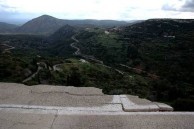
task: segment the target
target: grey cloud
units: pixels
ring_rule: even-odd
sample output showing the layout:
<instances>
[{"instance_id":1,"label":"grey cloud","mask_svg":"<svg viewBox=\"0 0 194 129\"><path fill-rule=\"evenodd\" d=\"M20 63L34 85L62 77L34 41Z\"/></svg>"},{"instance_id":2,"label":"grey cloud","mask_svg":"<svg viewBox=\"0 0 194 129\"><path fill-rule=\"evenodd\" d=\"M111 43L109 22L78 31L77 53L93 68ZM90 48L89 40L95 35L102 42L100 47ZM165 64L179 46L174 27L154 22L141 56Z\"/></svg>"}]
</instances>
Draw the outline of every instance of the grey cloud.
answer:
<instances>
[{"instance_id":1,"label":"grey cloud","mask_svg":"<svg viewBox=\"0 0 194 129\"><path fill-rule=\"evenodd\" d=\"M182 10L185 11L194 12L194 0L187 0L183 6L182 5Z\"/></svg>"},{"instance_id":2,"label":"grey cloud","mask_svg":"<svg viewBox=\"0 0 194 129\"><path fill-rule=\"evenodd\" d=\"M163 5L162 10L170 11L174 11L187 12L194 12L194 0L186 0L183 6L179 9L174 8L174 7L167 4Z\"/></svg>"},{"instance_id":3,"label":"grey cloud","mask_svg":"<svg viewBox=\"0 0 194 129\"><path fill-rule=\"evenodd\" d=\"M174 7L167 4L166 4L162 6L162 10L171 11L179 11L174 8Z\"/></svg>"},{"instance_id":4,"label":"grey cloud","mask_svg":"<svg viewBox=\"0 0 194 129\"><path fill-rule=\"evenodd\" d=\"M17 8L7 5L2 1L0 0L0 22L5 22L12 23L21 24L25 22L29 19L30 19L35 15L31 14L23 13L17 11Z\"/></svg>"},{"instance_id":5,"label":"grey cloud","mask_svg":"<svg viewBox=\"0 0 194 129\"><path fill-rule=\"evenodd\" d=\"M0 1L0 21L4 21L14 18L12 17L16 17L18 14L18 12L16 12L14 7L11 7L6 5Z\"/></svg>"},{"instance_id":6,"label":"grey cloud","mask_svg":"<svg viewBox=\"0 0 194 129\"><path fill-rule=\"evenodd\" d=\"M15 24L22 24L27 21L33 17L35 16L31 14L29 14L16 12L2 11L0 11L0 22L5 22Z\"/></svg>"},{"instance_id":7,"label":"grey cloud","mask_svg":"<svg viewBox=\"0 0 194 129\"><path fill-rule=\"evenodd\" d=\"M1 11L10 12L12 11L13 13L13 11L16 12L17 8L7 5L0 1L0 9Z\"/></svg>"}]
</instances>

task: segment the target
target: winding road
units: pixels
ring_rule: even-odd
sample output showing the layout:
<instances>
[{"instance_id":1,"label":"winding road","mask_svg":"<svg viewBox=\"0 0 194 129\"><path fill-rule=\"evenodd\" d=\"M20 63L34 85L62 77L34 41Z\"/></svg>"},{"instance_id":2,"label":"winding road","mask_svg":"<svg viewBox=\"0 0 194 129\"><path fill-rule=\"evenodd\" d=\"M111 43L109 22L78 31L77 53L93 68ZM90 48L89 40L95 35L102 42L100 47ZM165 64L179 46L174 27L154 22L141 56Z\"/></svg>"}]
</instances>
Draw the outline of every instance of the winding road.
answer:
<instances>
[{"instance_id":1,"label":"winding road","mask_svg":"<svg viewBox=\"0 0 194 129\"><path fill-rule=\"evenodd\" d=\"M73 53L73 54L77 56L80 56L86 59L87 60L93 61L97 63L99 65L101 65L107 68L112 69L113 69L118 73L122 75L124 74L124 72L117 69L111 67L104 64L103 65L103 61L99 60L94 57L89 55L85 55L80 52L80 48L77 47L76 44L79 43L79 40L78 40L74 37L78 34L74 35L70 38L76 42L71 43L70 46L75 49L77 50ZM42 64L46 67L47 65L43 62L37 62L38 67L37 71L30 76L23 80L22 82L24 83L30 80L36 76L39 72L42 68L43 69L41 65ZM53 65L53 71L61 71L61 68L60 70L59 66L65 64L63 63L59 63L61 64L57 64ZM9 51L11 49L10 47Z\"/></svg>"},{"instance_id":2,"label":"winding road","mask_svg":"<svg viewBox=\"0 0 194 129\"><path fill-rule=\"evenodd\" d=\"M86 60L90 60L95 62L98 63L98 64L110 69L113 69L117 72L122 75L124 74L124 72L117 69L111 67L104 64L103 61L97 59L93 56L89 55L85 55L80 52L80 47L79 49L76 45L75 47L75 44L79 43L79 39L78 41L75 37L75 35L74 35L70 38L75 41L76 42L74 42L71 44L69 45L73 48L77 50L74 52L74 55L80 56L86 59Z\"/></svg>"},{"instance_id":3,"label":"winding road","mask_svg":"<svg viewBox=\"0 0 194 129\"><path fill-rule=\"evenodd\" d=\"M161 78L155 74L150 73L141 69L130 67L126 65L122 64L119 65L123 67L124 67L130 70L131 71L133 71L135 73L140 74L144 73L145 74L149 77L153 79L156 79Z\"/></svg>"},{"instance_id":4,"label":"winding road","mask_svg":"<svg viewBox=\"0 0 194 129\"><path fill-rule=\"evenodd\" d=\"M61 71L61 68L60 70L59 66L64 64L65 63L61 63L59 64L53 65L53 71Z\"/></svg>"},{"instance_id":5,"label":"winding road","mask_svg":"<svg viewBox=\"0 0 194 129\"><path fill-rule=\"evenodd\" d=\"M15 47L5 44L0 44L9 48L5 49L4 49L2 53L5 53L13 49L15 49Z\"/></svg>"},{"instance_id":6,"label":"winding road","mask_svg":"<svg viewBox=\"0 0 194 129\"><path fill-rule=\"evenodd\" d=\"M75 49L77 50L74 52L74 55L81 55L80 49L74 45L77 43L79 43L79 42L75 37L75 35L70 38L76 42L71 43L70 46Z\"/></svg>"},{"instance_id":7,"label":"winding road","mask_svg":"<svg viewBox=\"0 0 194 129\"><path fill-rule=\"evenodd\" d=\"M85 55L81 53L80 48L79 48L76 46L75 46L78 42L79 44L79 40L78 40L74 37L78 34L74 35L70 38L75 41L76 42L74 42L71 44L69 45L73 48L77 50L74 52L74 55L80 56L88 60L90 60L100 64L103 64L103 61L97 59L93 56L89 55Z\"/></svg>"},{"instance_id":8,"label":"winding road","mask_svg":"<svg viewBox=\"0 0 194 129\"><path fill-rule=\"evenodd\" d=\"M22 82L24 83L30 80L36 76L42 68L40 65L40 62L37 63L38 67L37 71L30 76L23 80ZM5 49L4 49L2 53L5 53L13 49L15 49L15 47L5 44L0 44L9 48ZM45 63L44 65L46 65Z\"/></svg>"},{"instance_id":9,"label":"winding road","mask_svg":"<svg viewBox=\"0 0 194 129\"><path fill-rule=\"evenodd\" d=\"M46 68L46 64L43 62L38 62L37 65L38 66L37 71L30 76L23 80L22 82L24 83L30 80L32 80L32 78L33 78L38 74L41 69L43 69L41 65L42 63Z\"/></svg>"},{"instance_id":10,"label":"winding road","mask_svg":"<svg viewBox=\"0 0 194 129\"><path fill-rule=\"evenodd\" d=\"M82 56L84 58L88 60L91 60L97 63L98 63L98 64L110 69L113 69L117 72L122 75L124 74L124 72L118 69L113 68L104 64L103 61L99 60L94 57L89 55L85 55L80 52L80 48L77 47L76 44L79 43L79 39L78 41L75 37L77 35L74 35L70 38L72 39L76 42L73 42L70 46L75 49L77 50L74 52L74 55ZM158 79L160 77L156 75L148 72L141 69L130 67L126 65L122 64L119 65L126 68L127 68L138 74L145 73L146 73L148 77L150 77L154 79Z\"/></svg>"}]
</instances>

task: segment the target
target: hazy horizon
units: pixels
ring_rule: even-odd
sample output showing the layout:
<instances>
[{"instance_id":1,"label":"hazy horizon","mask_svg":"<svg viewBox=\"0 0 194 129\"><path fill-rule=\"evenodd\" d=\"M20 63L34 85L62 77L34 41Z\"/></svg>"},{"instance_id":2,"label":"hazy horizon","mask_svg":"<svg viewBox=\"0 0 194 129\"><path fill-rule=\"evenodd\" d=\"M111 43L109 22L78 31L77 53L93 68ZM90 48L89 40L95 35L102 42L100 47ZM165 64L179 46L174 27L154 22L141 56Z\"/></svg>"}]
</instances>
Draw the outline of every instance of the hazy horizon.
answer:
<instances>
[{"instance_id":1,"label":"hazy horizon","mask_svg":"<svg viewBox=\"0 0 194 129\"><path fill-rule=\"evenodd\" d=\"M60 19L86 19L109 20L118 20L122 21L139 20L143 20L157 18L164 18L187 19L194 19L194 0L170 0L172 1L164 0L156 0L158 1L150 0L151 1L143 0L134 1L130 0L118 0L120 1L114 0L84 0L80 1L72 0L71 1L65 0L58 0L52 1L40 0L42 1L36 0L31 1L23 0L0 0L0 21L3 22L22 24L27 21L39 16L46 14Z\"/></svg>"}]
</instances>

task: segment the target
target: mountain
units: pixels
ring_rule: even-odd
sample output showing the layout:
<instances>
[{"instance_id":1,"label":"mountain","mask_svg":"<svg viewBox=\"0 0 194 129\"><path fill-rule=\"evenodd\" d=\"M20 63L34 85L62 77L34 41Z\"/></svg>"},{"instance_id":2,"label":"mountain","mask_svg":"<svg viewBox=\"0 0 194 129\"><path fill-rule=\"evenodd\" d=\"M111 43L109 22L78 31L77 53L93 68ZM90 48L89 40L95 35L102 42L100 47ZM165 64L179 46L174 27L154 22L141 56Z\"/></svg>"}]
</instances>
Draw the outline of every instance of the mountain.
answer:
<instances>
[{"instance_id":1,"label":"mountain","mask_svg":"<svg viewBox=\"0 0 194 129\"><path fill-rule=\"evenodd\" d=\"M76 51L69 45L73 42L71 38L76 32L77 30L76 28L68 25L65 25L59 29L55 32L49 36L48 35L47 42L49 43L48 46L48 53L50 53L52 55L58 56L62 56L67 58L71 57L73 52Z\"/></svg>"},{"instance_id":2,"label":"mountain","mask_svg":"<svg viewBox=\"0 0 194 129\"><path fill-rule=\"evenodd\" d=\"M59 29L50 36L49 36L48 40L49 38L50 42L55 42L67 39L70 39L72 35L73 36L75 33L75 28L71 26L67 25L65 25Z\"/></svg>"},{"instance_id":3,"label":"mountain","mask_svg":"<svg viewBox=\"0 0 194 129\"><path fill-rule=\"evenodd\" d=\"M31 20L26 23L22 26L16 29L16 32L19 33L37 34L51 34L58 30L61 27L68 24L68 25L80 27L94 26L103 27L120 26L127 25L128 23L123 21L105 20L70 20L57 19L57 18L47 15L43 15L39 17Z\"/></svg>"},{"instance_id":4,"label":"mountain","mask_svg":"<svg viewBox=\"0 0 194 129\"><path fill-rule=\"evenodd\" d=\"M39 34L47 34L52 33L64 25L64 24L63 20L55 18L51 16L46 15L42 15L44 16L41 16L37 18L31 20L26 23L20 27L16 29L16 32L20 33L24 33Z\"/></svg>"},{"instance_id":5,"label":"mountain","mask_svg":"<svg viewBox=\"0 0 194 129\"><path fill-rule=\"evenodd\" d=\"M17 26L17 25L5 23L4 22L0 22L0 33L4 33L9 32L16 28Z\"/></svg>"}]
</instances>

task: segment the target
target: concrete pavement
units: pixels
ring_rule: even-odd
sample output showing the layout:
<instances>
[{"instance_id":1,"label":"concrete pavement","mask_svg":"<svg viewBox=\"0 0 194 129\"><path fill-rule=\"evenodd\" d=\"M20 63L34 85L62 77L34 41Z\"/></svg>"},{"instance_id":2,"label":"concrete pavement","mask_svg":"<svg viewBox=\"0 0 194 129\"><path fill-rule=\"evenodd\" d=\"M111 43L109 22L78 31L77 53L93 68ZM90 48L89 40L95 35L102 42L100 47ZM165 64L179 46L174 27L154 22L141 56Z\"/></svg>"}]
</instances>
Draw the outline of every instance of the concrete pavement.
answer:
<instances>
[{"instance_id":1,"label":"concrete pavement","mask_svg":"<svg viewBox=\"0 0 194 129\"><path fill-rule=\"evenodd\" d=\"M194 113L185 113L163 112L154 112L156 113L148 112L140 112L142 113L132 112L123 114L121 113L109 113L101 114L95 113L87 114L89 113L77 114L69 114L53 112L49 113L45 111L43 112L39 110L30 111L26 109L23 109L23 112L17 110L7 109L0 109L0 129L173 129L194 129Z\"/></svg>"},{"instance_id":2,"label":"concrete pavement","mask_svg":"<svg viewBox=\"0 0 194 129\"><path fill-rule=\"evenodd\" d=\"M74 87L41 85L33 86L26 86L22 84L10 83L0 83L0 129L131 129L152 128L163 129L170 128L190 129L194 128L194 112L158 112L161 111L170 111L173 109L171 107L165 104L150 101L145 99L141 99L137 96L125 95L104 95L101 89L94 88L90 87Z\"/></svg>"},{"instance_id":3,"label":"concrete pavement","mask_svg":"<svg viewBox=\"0 0 194 129\"><path fill-rule=\"evenodd\" d=\"M107 95L103 94L101 89L94 88L90 87L80 87L80 88L69 86L70 87L62 86L54 86L44 85L30 86L26 86L22 84L8 83L0 83L0 107L4 106L8 107L8 105L12 106L16 105L23 106L44 106L57 107L61 107L69 109L70 108L75 109L84 109L84 108L88 110L90 108L91 110L98 109L104 110L105 106L108 109L115 111L115 107L122 108L124 112L143 111L160 111L161 109L159 105L159 104L146 100L140 99L140 98L136 96L116 95ZM163 103L163 107L165 107L165 111L172 111L173 109L169 106Z\"/></svg>"}]
</instances>

